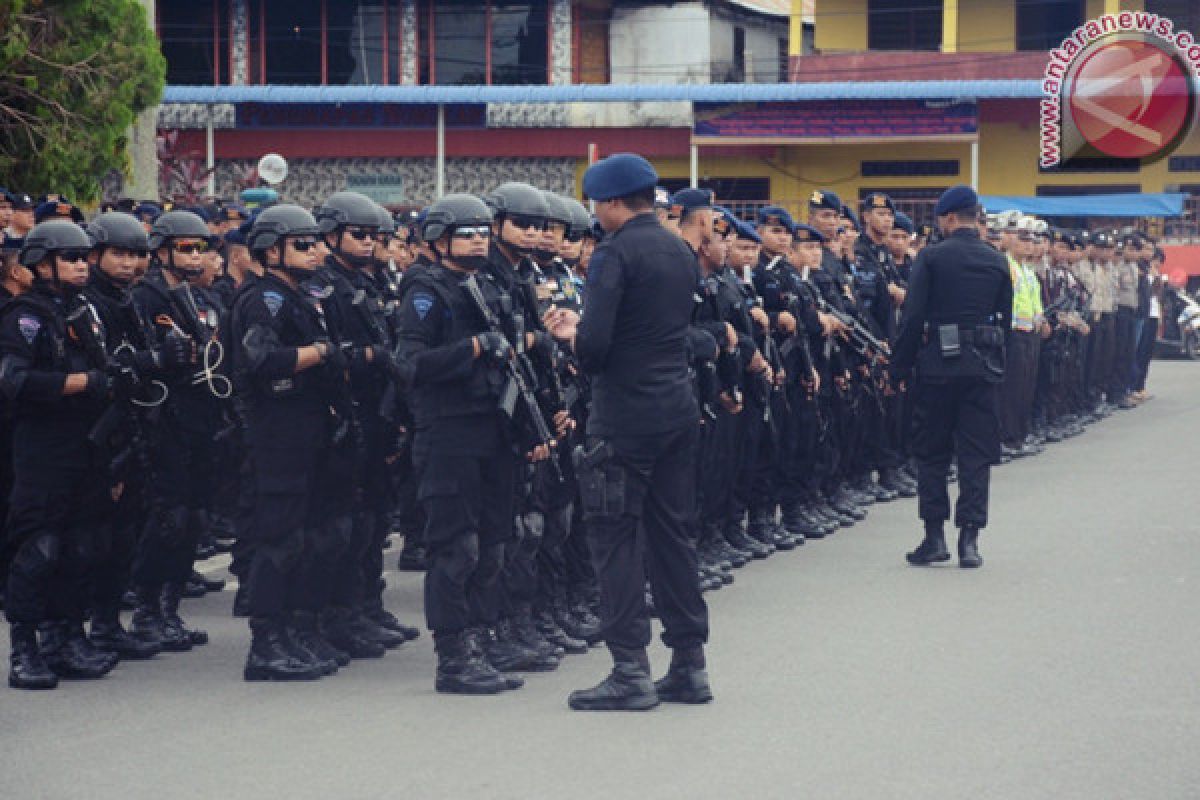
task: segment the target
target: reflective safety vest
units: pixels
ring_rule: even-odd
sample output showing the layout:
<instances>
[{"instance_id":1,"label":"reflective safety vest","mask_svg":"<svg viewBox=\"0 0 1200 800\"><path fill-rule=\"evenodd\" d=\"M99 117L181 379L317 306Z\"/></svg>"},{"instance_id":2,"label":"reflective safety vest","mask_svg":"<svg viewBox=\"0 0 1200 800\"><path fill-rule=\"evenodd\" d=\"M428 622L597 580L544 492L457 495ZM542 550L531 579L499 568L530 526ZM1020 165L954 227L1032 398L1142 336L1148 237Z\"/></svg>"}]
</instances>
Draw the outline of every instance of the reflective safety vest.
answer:
<instances>
[{"instance_id":1,"label":"reflective safety vest","mask_svg":"<svg viewBox=\"0 0 1200 800\"><path fill-rule=\"evenodd\" d=\"M1020 264L1013 256L1008 256L1010 271L1013 283L1013 317L1012 326L1014 330L1033 331L1037 321L1044 313L1040 283L1035 272L1030 266Z\"/></svg>"}]
</instances>

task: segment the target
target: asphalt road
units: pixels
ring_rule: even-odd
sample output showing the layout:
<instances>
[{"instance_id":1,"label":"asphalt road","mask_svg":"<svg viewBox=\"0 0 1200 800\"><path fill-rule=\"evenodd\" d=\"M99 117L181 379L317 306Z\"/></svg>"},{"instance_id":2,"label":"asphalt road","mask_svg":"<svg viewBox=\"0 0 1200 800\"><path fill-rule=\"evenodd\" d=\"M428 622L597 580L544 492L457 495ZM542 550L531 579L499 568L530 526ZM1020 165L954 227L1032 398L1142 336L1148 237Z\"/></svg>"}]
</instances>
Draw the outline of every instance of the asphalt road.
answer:
<instances>
[{"instance_id":1,"label":"asphalt road","mask_svg":"<svg viewBox=\"0 0 1200 800\"><path fill-rule=\"evenodd\" d=\"M248 641L246 625L230 617L231 591L189 602L188 618L211 632L212 644L192 653L121 666L106 679L36 694L0 689L0 799L254 798L691 798L1087 798L1200 798L1200 554L1195 462L1200 421L1200 364L1157 361L1151 373L1156 398L1139 410L1117 414L1080 437L994 473L992 523L981 539L984 569L909 568L902 556L920 537L913 500L873 506L866 523L741 570L734 585L709 596L714 630L708 658L717 701L706 707L663 706L647 714L578 714L566 709L566 693L599 680L608 668L604 650L569 658L556 673L530 676L525 690L491 698L446 697L432 690L433 656L428 635L376 662L356 662L333 678L301 685L243 683L239 675ZM419 619L420 577L391 573L388 606L410 622ZM658 646L652 654L659 672L668 658Z\"/></svg>"}]
</instances>

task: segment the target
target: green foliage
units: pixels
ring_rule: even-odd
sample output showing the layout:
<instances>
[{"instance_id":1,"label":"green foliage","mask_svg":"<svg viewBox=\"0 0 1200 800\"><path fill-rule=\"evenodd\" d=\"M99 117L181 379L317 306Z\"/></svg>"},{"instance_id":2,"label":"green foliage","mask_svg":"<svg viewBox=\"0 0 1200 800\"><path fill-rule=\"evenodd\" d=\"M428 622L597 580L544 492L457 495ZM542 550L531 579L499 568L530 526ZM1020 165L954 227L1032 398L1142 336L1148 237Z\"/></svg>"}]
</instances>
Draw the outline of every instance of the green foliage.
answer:
<instances>
[{"instance_id":1,"label":"green foliage","mask_svg":"<svg viewBox=\"0 0 1200 800\"><path fill-rule=\"evenodd\" d=\"M0 0L0 184L32 194L59 192L76 202L87 203L98 199L101 178L113 169L127 169L126 135L137 113L158 103L165 80L166 65L143 5L137 0Z\"/></svg>"}]
</instances>

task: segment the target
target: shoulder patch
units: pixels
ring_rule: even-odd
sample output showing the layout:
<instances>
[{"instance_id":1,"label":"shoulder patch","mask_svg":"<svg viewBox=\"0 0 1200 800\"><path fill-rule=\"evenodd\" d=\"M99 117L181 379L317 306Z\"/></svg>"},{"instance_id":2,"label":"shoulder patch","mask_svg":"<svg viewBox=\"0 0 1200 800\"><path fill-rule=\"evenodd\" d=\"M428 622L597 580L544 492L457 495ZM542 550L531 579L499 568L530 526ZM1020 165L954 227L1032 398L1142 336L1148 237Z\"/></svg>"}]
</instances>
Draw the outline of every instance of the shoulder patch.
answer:
<instances>
[{"instance_id":1,"label":"shoulder patch","mask_svg":"<svg viewBox=\"0 0 1200 800\"><path fill-rule=\"evenodd\" d=\"M263 301L272 317L276 316L282 307L284 298L280 293L274 290L268 290L263 292Z\"/></svg>"},{"instance_id":2,"label":"shoulder patch","mask_svg":"<svg viewBox=\"0 0 1200 800\"><path fill-rule=\"evenodd\" d=\"M434 298L430 293L423 291L415 291L412 298L412 305L421 320L424 320L432 307L434 303Z\"/></svg>"},{"instance_id":3,"label":"shoulder patch","mask_svg":"<svg viewBox=\"0 0 1200 800\"><path fill-rule=\"evenodd\" d=\"M35 316L28 314L22 314L18 317L17 328L29 344L32 344L42 326L42 322Z\"/></svg>"}]
</instances>

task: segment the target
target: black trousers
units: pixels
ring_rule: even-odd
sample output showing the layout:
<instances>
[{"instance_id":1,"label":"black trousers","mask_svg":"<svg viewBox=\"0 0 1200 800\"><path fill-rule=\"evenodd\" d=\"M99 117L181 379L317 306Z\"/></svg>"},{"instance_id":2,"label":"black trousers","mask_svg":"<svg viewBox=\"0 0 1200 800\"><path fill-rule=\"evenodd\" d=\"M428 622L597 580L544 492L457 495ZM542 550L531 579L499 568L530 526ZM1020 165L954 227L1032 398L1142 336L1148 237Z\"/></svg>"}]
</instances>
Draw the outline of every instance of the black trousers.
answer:
<instances>
[{"instance_id":1,"label":"black trousers","mask_svg":"<svg viewBox=\"0 0 1200 800\"><path fill-rule=\"evenodd\" d=\"M664 627L663 642L673 648L701 645L708 637L708 612L695 578L697 566L695 548L689 539L688 520L694 501L693 463L698 431L690 425L673 432L650 436L616 436L607 439L615 453L611 462L603 467L624 484L624 508L619 514L585 510L591 554L601 589L601 616L605 641L614 653L645 648L651 641L651 626L643 589L648 574L658 612ZM589 449L600 440L588 436Z\"/></svg>"},{"instance_id":2,"label":"black trousers","mask_svg":"<svg viewBox=\"0 0 1200 800\"><path fill-rule=\"evenodd\" d=\"M424 586L425 615L436 644L474 624L490 625L498 618L500 595L496 588L505 560L505 548L514 536L514 501L515 461L511 445L499 429L499 421L445 419L429 430L418 430L414 442L414 463L418 473L418 498L425 509L425 539L429 560Z\"/></svg>"},{"instance_id":3,"label":"black trousers","mask_svg":"<svg viewBox=\"0 0 1200 800\"><path fill-rule=\"evenodd\" d=\"M998 460L1000 453L999 422L997 408L998 385L976 378L952 378L942 382L919 381L914 388L913 449L917 460L919 517L926 522L946 521L950 516L950 503L947 484L947 475L951 460L957 456L959 479L959 495L954 517L956 527L986 527L991 464Z\"/></svg>"},{"instance_id":4,"label":"black trousers","mask_svg":"<svg viewBox=\"0 0 1200 800\"><path fill-rule=\"evenodd\" d=\"M1136 309L1120 305L1115 316L1113 353L1108 382L1110 402L1114 402L1122 397L1129 389L1131 369L1134 363L1137 344L1135 332L1136 328Z\"/></svg>"},{"instance_id":5,"label":"black trousers","mask_svg":"<svg viewBox=\"0 0 1200 800\"><path fill-rule=\"evenodd\" d=\"M1155 349L1159 327L1159 318L1150 317L1144 320L1138 341L1133 373L1132 388L1137 391L1144 391L1150 365Z\"/></svg>"}]
</instances>

